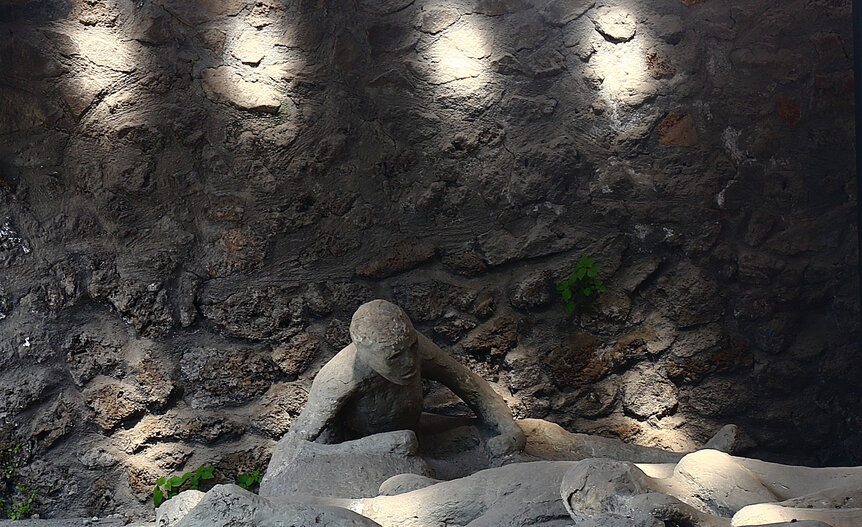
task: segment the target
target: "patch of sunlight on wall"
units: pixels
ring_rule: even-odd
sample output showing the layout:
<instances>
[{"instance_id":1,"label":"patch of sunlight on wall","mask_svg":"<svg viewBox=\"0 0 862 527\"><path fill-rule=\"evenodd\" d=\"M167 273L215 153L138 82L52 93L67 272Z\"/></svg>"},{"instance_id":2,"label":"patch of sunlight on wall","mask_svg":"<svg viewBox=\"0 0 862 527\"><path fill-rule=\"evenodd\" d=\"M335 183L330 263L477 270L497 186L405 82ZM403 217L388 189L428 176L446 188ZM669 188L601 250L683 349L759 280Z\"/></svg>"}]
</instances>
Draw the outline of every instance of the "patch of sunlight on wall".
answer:
<instances>
[{"instance_id":1,"label":"patch of sunlight on wall","mask_svg":"<svg viewBox=\"0 0 862 527\"><path fill-rule=\"evenodd\" d=\"M144 77L154 67L153 58L146 47L133 39L120 28L89 27L75 22L55 25L56 32L69 38L79 59L76 67L60 86L62 96L75 118L79 119L84 126L92 126L103 134L119 133L122 129L141 128L159 119L152 103L154 96L150 88L134 81Z\"/></svg>"},{"instance_id":2,"label":"patch of sunlight on wall","mask_svg":"<svg viewBox=\"0 0 862 527\"><path fill-rule=\"evenodd\" d=\"M646 50L640 39L636 39L629 42L616 44L605 41L591 61L602 81L602 89L607 96L624 102L652 91L652 80L647 68Z\"/></svg>"},{"instance_id":3,"label":"patch of sunlight on wall","mask_svg":"<svg viewBox=\"0 0 862 527\"><path fill-rule=\"evenodd\" d=\"M137 70L140 66L131 43L120 32L110 29L71 24L64 26L62 33L69 37L79 55L92 65L75 71L63 86L64 98L76 117L80 117L109 86L124 76Z\"/></svg>"},{"instance_id":4,"label":"patch of sunlight on wall","mask_svg":"<svg viewBox=\"0 0 862 527\"><path fill-rule=\"evenodd\" d=\"M679 429L671 428L666 428L650 429L648 428L644 430L644 436L636 442L643 446L656 447L667 450L678 452L688 452L696 450L699 446L686 433Z\"/></svg>"},{"instance_id":5,"label":"patch of sunlight on wall","mask_svg":"<svg viewBox=\"0 0 862 527\"><path fill-rule=\"evenodd\" d=\"M135 60L134 53L128 40L124 38L120 33L113 30L100 28L83 26L77 27L71 26L75 28L68 34L79 50L81 55L97 66L103 67L121 73L130 73L136 70L138 66Z\"/></svg>"},{"instance_id":6,"label":"patch of sunlight on wall","mask_svg":"<svg viewBox=\"0 0 862 527\"><path fill-rule=\"evenodd\" d=\"M597 14L597 19L589 30L591 34L578 36L588 40L595 51L589 60L589 67L592 71L592 76L599 86L598 95L610 108L609 114L616 129L624 130L636 122L627 114L633 109L638 108L657 94L658 86L656 79L652 77L648 64L648 55L655 43L647 29L636 22L637 17L635 11L621 6L610 10L609 19L631 21L635 24L633 34L629 40L625 35L626 31L620 31L620 39L615 41L610 37L602 35L598 27L603 22L601 13ZM613 21L611 21L605 30L614 30Z\"/></svg>"},{"instance_id":7,"label":"patch of sunlight on wall","mask_svg":"<svg viewBox=\"0 0 862 527\"><path fill-rule=\"evenodd\" d=\"M427 56L433 68L432 84L444 84L455 83L451 86L468 91L474 91L483 88L486 83L484 75L487 71L487 66L482 62L491 54L491 46L486 32L481 31L469 25L463 24L447 31L444 35L431 45Z\"/></svg>"},{"instance_id":8,"label":"patch of sunlight on wall","mask_svg":"<svg viewBox=\"0 0 862 527\"><path fill-rule=\"evenodd\" d=\"M225 62L229 62L235 59L248 66L257 67L266 59L266 63L273 63L283 59L283 54L276 45L280 32L274 28L267 30L256 30L252 28L235 27L233 32L235 36L229 46L225 46L224 55ZM235 26L243 26L242 21L234 21Z\"/></svg>"},{"instance_id":9,"label":"patch of sunlight on wall","mask_svg":"<svg viewBox=\"0 0 862 527\"><path fill-rule=\"evenodd\" d=\"M280 100L283 108L288 98L286 94L290 86L303 71L307 62L302 53L288 37L294 33L287 25L287 17L283 12L280 16L273 18L271 23L259 28L252 27L241 17L232 17L226 29L227 41L222 53L223 72L218 81L226 85L221 88L228 92L237 92L239 97L251 100Z\"/></svg>"}]
</instances>

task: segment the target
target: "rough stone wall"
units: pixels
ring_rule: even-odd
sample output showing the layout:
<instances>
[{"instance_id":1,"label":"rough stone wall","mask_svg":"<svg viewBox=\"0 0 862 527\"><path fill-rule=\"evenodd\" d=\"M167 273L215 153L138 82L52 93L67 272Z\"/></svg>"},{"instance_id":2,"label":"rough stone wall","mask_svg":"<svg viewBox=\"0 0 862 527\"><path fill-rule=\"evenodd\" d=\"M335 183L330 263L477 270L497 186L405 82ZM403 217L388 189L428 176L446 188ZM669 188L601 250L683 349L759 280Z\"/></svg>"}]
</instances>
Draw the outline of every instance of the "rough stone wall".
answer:
<instances>
[{"instance_id":1,"label":"rough stone wall","mask_svg":"<svg viewBox=\"0 0 862 527\"><path fill-rule=\"evenodd\" d=\"M548 418L570 428L673 449L692 448L728 421L742 425L754 455L775 460L814 463L861 463L855 210L850 0L259 0L1 0L0 11L0 412L6 436L26 445L29 461L22 474L40 491L43 512L68 515L150 510L145 502L157 477L209 463L228 477L265 466L269 450L300 410L313 373L348 341L347 323L358 304L378 296L402 304L421 330L500 387L519 416ZM567 276L582 254L595 257L608 287L593 312L567 316L554 284ZM454 410L451 399L429 386L435 406Z\"/></svg>"}]
</instances>

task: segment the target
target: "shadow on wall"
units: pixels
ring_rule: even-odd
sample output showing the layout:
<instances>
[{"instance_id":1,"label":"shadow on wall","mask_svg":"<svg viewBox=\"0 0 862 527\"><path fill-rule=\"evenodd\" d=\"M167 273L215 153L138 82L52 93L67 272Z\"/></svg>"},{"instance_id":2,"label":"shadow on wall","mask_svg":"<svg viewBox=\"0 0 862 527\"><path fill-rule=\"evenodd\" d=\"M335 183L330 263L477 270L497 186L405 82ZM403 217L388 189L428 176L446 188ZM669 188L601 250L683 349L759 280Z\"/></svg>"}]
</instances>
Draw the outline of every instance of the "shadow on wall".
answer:
<instances>
[{"instance_id":1,"label":"shadow on wall","mask_svg":"<svg viewBox=\"0 0 862 527\"><path fill-rule=\"evenodd\" d=\"M642 443L684 449L710 435L716 425L748 416L777 452L808 423L827 420L813 402L822 390L829 417L845 413L819 382L848 376L838 329L852 327L831 303L842 261L845 191L831 126L809 127L795 98L760 101L772 64L729 26L735 20L761 20L745 6L712 1L692 9L677 0L641 2L362 0L94 2L0 2L1 134L0 194L10 219L0 218L0 243L11 272L0 274L5 373L34 372L0 401L56 459L71 460L107 501L65 505L103 512L119 502L144 503L155 479L189 465L215 462L252 471L304 402L304 385L321 363L345 343L346 321L361 301L391 297L465 362L512 391L521 416L548 417L579 431L607 433ZM610 289L592 316L566 319L552 288L581 253L599 257ZM847 109L818 91L819 120L840 122ZM841 39L819 33L812 38L819 50L841 49ZM816 150L818 168L782 152ZM769 400L772 414L755 413L757 403ZM831 422L810 444L829 440ZM805 384L804 405L791 387ZM782 76L782 94L798 87Z\"/></svg>"}]
</instances>

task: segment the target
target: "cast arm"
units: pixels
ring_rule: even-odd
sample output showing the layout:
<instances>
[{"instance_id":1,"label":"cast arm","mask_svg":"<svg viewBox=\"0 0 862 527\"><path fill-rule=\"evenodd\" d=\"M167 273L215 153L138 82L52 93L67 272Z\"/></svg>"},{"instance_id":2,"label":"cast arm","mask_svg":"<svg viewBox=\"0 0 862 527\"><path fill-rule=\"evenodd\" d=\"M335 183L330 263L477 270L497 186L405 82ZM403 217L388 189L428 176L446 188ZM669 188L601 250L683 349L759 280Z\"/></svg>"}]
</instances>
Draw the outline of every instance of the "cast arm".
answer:
<instances>
[{"instance_id":1,"label":"cast arm","mask_svg":"<svg viewBox=\"0 0 862 527\"><path fill-rule=\"evenodd\" d=\"M438 381L446 386L466 403L486 425L497 431L498 435L488 440L488 447L492 455L496 457L522 451L526 442L524 432L515 422L510 410L503 400L484 379L477 375L445 352L424 335L418 333L419 352L422 359L422 377Z\"/></svg>"},{"instance_id":2,"label":"cast arm","mask_svg":"<svg viewBox=\"0 0 862 527\"><path fill-rule=\"evenodd\" d=\"M345 348L320 370L315 378L309 391L308 400L301 413L292 424L288 433L309 441L315 441L334 420L351 396L355 388L355 382L353 378L351 361L342 360L340 356L348 350Z\"/></svg>"}]
</instances>

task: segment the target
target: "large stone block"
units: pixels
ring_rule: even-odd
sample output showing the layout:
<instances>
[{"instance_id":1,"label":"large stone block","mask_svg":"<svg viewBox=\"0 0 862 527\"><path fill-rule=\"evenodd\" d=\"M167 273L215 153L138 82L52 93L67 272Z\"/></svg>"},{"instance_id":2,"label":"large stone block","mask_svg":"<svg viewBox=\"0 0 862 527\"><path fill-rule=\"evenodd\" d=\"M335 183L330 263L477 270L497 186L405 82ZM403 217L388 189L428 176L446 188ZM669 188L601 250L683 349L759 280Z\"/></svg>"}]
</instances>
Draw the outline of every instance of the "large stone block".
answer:
<instances>
[{"instance_id":1,"label":"large stone block","mask_svg":"<svg viewBox=\"0 0 862 527\"><path fill-rule=\"evenodd\" d=\"M425 476L433 476L425 461L418 457L418 444L415 434L410 431L398 431L378 434L338 444L325 444L308 442L289 434L278 442L260 488L260 495L270 497L303 494L319 496L358 498L376 496L381 484L389 478L398 474L409 473Z\"/></svg>"}]
</instances>

